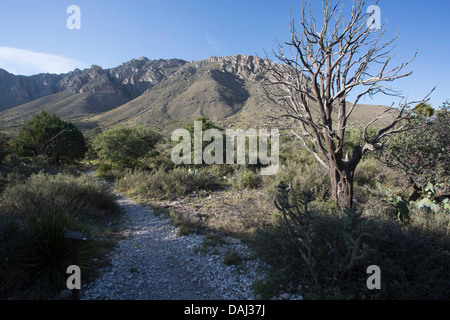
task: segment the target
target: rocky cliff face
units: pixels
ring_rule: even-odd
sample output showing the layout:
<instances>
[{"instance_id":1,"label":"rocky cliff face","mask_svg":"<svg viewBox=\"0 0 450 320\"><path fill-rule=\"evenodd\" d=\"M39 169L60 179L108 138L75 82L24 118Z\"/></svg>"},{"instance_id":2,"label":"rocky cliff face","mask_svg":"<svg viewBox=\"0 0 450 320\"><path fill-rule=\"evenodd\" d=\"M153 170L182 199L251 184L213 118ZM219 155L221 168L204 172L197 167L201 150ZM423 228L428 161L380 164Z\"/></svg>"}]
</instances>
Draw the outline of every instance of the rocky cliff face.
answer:
<instances>
[{"instance_id":1,"label":"rocky cliff face","mask_svg":"<svg viewBox=\"0 0 450 320\"><path fill-rule=\"evenodd\" d=\"M223 57L213 57L204 60L187 62L179 59L162 60L150 60L144 57L128 61L117 67L106 69L96 65L84 70L77 69L66 74L41 74L28 77L13 75L0 69L0 112L0 127L19 127L35 113L45 110L50 113L55 113L67 120L89 123L90 126L109 126L121 123L126 124L142 124L167 129L169 124L175 125L203 116L215 121L235 123L241 118L254 120L263 108L273 103L264 98L264 91L262 87L267 61L255 56L245 55Z\"/></svg>"},{"instance_id":2,"label":"rocky cliff face","mask_svg":"<svg viewBox=\"0 0 450 320\"><path fill-rule=\"evenodd\" d=\"M153 60L143 57L126 62L117 67L108 69L95 65L88 69L82 70L77 69L65 74L41 74L30 76L16 76L0 68L0 111L4 110L44 97L67 90L72 93L85 93L114 94L130 100L134 99L149 89L167 79L177 70L183 74L190 75L203 65L210 63L217 63L220 71L232 74L242 80L256 82L263 78L265 60L255 56L243 55L237 55L228 57L212 57L199 63L195 62L188 63L181 59ZM193 67L179 69L186 64Z\"/></svg>"},{"instance_id":3,"label":"rocky cliff face","mask_svg":"<svg viewBox=\"0 0 450 320\"><path fill-rule=\"evenodd\" d=\"M136 98L125 104L95 116L91 120L104 127L120 124L128 125L137 124L148 125L161 131L168 131L198 117L206 117L217 123L226 125L235 124L242 118L251 119L252 124L262 114L261 108L269 106L273 102L266 99L262 86L267 65L267 61L254 56L242 55L222 57L211 57L205 60L188 62L179 68L168 77Z\"/></svg>"},{"instance_id":4,"label":"rocky cliff face","mask_svg":"<svg viewBox=\"0 0 450 320\"><path fill-rule=\"evenodd\" d=\"M210 57L209 60L211 62L216 62L220 65L219 69L235 75L242 79L246 81L250 81L255 82L262 80L264 78L265 68L267 65L267 61L256 56L246 55L234 55L236 56L224 57Z\"/></svg>"},{"instance_id":5,"label":"rocky cliff face","mask_svg":"<svg viewBox=\"0 0 450 320\"><path fill-rule=\"evenodd\" d=\"M90 68L82 71L78 69L65 74L41 74L30 76L16 76L0 68L0 111L8 109L40 98L64 91L68 91L74 93L88 93L113 94L129 98L130 100L135 98L153 86L167 78L172 72L186 63L185 61L176 59L166 60L151 60L143 57L138 59L134 59L123 64L115 68L107 69L103 69L99 66L94 65Z\"/></svg>"},{"instance_id":6,"label":"rocky cliff face","mask_svg":"<svg viewBox=\"0 0 450 320\"><path fill-rule=\"evenodd\" d=\"M39 98L48 95L59 92L58 83L60 76L49 74L42 74L30 76L16 76L0 68L0 110L4 110Z\"/></svg>"}]
</instances>

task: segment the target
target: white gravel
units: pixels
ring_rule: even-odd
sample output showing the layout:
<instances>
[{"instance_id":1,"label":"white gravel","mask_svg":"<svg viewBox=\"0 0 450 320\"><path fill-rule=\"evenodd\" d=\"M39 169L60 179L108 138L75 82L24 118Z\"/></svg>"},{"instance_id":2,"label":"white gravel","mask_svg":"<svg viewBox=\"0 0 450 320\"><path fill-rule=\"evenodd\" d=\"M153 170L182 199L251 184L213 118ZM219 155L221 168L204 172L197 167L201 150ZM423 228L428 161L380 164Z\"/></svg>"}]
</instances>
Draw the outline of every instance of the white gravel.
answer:
<instances>
[{"instance_id":1,"label":"white gravel","mask_svg":"<svg viewBox=\"0 0 450 320\"><path fill-rule=\"evenodd\" d=\"M106 299L111 300L206 300L252 300L257 298L252 289L252 285L258 276L258 270L262 263L258 260L253 258L245 259L238 265L228 266L224 264L224 256L227 250L234 250L241 257L251 257L251 251L237 239L226 238L226 243L213 248L208 253L198 249L204 245L204 236L195 234L180 237L176 236L178 229L170 224L168 219L154 215L150 208L137 204L127 197L121 197L117 202L124 208L129 220L127 227L127 235L110 254L111 265L104 268L100 276L88 285L83 285L80 294L81 299L90 300Z\"/></svg>"}]
</instances>

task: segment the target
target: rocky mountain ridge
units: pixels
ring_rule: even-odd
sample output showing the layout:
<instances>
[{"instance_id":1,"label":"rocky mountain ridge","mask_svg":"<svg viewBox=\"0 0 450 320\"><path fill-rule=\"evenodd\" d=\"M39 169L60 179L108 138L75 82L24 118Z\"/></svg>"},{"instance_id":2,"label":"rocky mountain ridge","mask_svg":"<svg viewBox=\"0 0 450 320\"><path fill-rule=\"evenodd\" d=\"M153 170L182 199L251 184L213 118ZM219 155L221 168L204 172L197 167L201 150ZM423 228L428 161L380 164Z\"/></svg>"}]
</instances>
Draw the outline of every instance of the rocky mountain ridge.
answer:
<instances>
[{"instance_id":1,"label":"rocky mountain ridge","mask_svg":"<svg viewBox=\"0 0 450 320\"><path fill-rule=\"evenodd\" d=\"M212 57L204 60L188 62L180 59L150 60L145 57L128 61L116 67L107 69L94 65L84 70L77 69L65 74L41 74L30 76L16 76L0 69L0 112L0 126L17 128L34 114L42 110L59 115L67 120L80 121L90 127L98 125L110 125L124 122L132 124L158 124L165 128L167 122L178 123L178 120L187 120L202 116L210 117L215 120L222 120L240 112L254 94L254 88L262 85L265 61L257 56L243 55L223 57Z\"/></svg>"},{"instance_id":2,"label":"rocky mountain ridge","mask_svg":"<svg viewBox=\"0 0 450 320\"><path fill-rule=\"evenodd\" d=\"M65 74L39 74L30 76L14 75L0 68L0 111L4 110L44 97L64 91L75 93L87 93L110 94L120 95L129 98L130 100L135 98L156 84L168 77L173 70L185 64L187 62L179 59L159 60L150 60L144 57L137 59L133 59L115 68L105 69L96 65L84 70L77 69Z\"/></svg>"},{"instance_id":3,"label":"rocky mountain ridge","mask_svg":"<svg viewBox=\"0 0 450 320\"><path fill-rule=\"evenodd\" d=\"M268 61L252 55L235 55L223 57L211 57L204 60L188 62L180 59L152 60L144 57L133 59L113 68L105 69L96 65L84 70L77 69L65 74L41 74L30 76L15 76L0 68L0 131L15 134L21 126L35 114L43 110L57 114L65 120L74 122L80 129L85 131L98 126L105 128L120 124L127 125L144 125L162 133L168 133L199 117L207 117L223 127L254 128L275 124L267 116L276 116L284 109L267 95L265 78ZM371 119L382 111L383 106L363 106L353 111L355 123Z\"/></svg>"}]
</instances>

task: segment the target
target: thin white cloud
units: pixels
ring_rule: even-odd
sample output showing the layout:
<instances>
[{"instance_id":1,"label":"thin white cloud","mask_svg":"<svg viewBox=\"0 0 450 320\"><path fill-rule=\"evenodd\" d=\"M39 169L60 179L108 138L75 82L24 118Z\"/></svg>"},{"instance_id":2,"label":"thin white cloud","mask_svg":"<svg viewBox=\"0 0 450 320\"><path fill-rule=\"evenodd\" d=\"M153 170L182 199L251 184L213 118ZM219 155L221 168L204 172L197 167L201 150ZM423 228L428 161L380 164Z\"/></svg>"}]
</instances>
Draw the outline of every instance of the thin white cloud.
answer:
<instances>
[{"instance_id":1,"label":"thin white cloud","mask_svg":"<svg viewBox=\"0 0 450 320\"><path fill-rule=\"evenodd\" d=\"M208 43L213 49L217 51L221 49L219 48L217 40L213 37L209 35L208 36L207 34L206 39Z\"/></svg>"},{"instance_id":2,"label":"thin white cloud","mask_svg":"<svg viewBox=\"0 0 450 320\"><path fill-rule=\"evenodd\" d=\"M87 66L82 63L66 57L44 53L36 52L29 50L0 46L0 68L4 69L7 71L16 75L31 75L41 73L53 73L58 74L72 71L76 68L84 69Z\"/></svg>"}]
</instances>

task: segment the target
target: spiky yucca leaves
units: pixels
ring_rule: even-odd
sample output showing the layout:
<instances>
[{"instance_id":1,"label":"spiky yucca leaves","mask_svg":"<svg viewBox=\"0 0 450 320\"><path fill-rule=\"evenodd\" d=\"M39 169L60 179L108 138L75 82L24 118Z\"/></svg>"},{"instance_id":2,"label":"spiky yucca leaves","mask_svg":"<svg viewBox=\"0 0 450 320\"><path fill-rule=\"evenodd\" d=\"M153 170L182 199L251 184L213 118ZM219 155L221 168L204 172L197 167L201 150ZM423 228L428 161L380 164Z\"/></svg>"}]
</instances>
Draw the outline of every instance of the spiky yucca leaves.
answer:
<instances>
[{"instance_id":1,"label":"spiky yucca leaves","mask_svg":"<svg viewBox=\"0 0 450 320\"><path fill-rule=\"evenodd\" d=\"M28 217L27 222L25 235L26 235L23 251L24 255L23 265L24 269L31 278L39 279L46 283L51 287L59 287L64 286L67 278L66 270L68 266L72 264L72 241L64 238L65 230L74 230L87 233L88 235L92 234L86 217L76 212L71 212L57 207L43 212L38 216ZM95 249L94 242L88 238L88 240L80 242L79 247L79 267L84 268L89 260L95 256Z\"/></svg>"}]
</instances>

